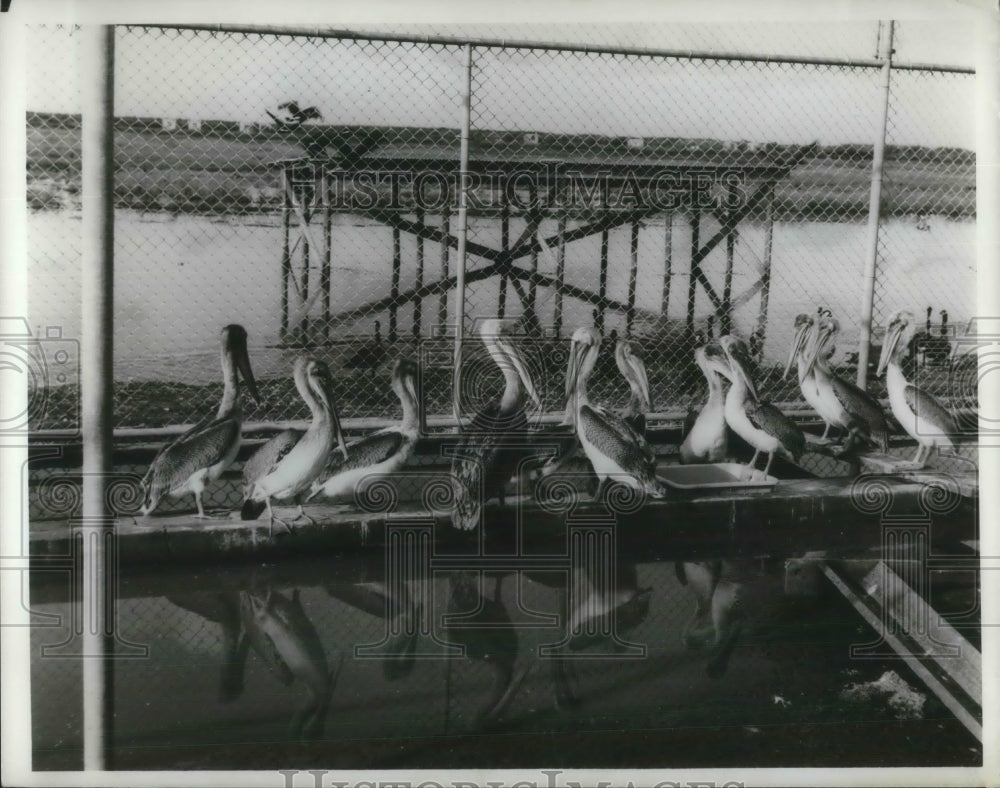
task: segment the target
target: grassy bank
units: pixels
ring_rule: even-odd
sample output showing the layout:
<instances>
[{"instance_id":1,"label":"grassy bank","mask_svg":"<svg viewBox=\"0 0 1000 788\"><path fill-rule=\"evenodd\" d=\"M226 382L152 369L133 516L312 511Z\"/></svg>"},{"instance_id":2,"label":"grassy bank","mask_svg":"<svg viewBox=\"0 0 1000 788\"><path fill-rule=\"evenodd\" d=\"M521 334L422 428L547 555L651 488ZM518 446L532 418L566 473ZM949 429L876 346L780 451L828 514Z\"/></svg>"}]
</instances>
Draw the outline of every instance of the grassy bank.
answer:
<instances>
[{"instance_id":1,"label":"grassy bank","mask_svg":"<svg viewBox=\"0 0 1000 788\"><path fill-rule=\"evenodd\" d=\"M276 135L205 136L182 132L124 129L115 134L116 207L146 211L236 215L278 211L281 203L280 172L273 162L302 155L297 141ZM975 157L966 151L890 147L887 154L883 203L884 215L933 214L965 219L975 215ZM870 149L865 146L840 146L823 149L776 186L775 215L780 220L852 221L867 215L870 181ZM35 210L79 207L80 129L56 127L28 127L28 205ZM741 153L715 149L721 144L709 142L703 161L732 162L738 171Z\"/></svg>"}]
</instances>

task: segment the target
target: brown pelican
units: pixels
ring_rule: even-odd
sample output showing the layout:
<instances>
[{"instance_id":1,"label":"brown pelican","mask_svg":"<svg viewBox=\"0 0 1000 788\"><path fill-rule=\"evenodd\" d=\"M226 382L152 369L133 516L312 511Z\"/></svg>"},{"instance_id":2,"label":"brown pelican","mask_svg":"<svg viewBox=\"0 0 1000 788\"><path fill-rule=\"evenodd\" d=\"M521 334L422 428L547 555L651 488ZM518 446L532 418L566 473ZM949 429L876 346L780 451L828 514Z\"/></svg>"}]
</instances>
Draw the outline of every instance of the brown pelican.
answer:
<instances>
[{"instance_id":1,"label":"brown pelican","mask_svg":"<svg viewBox=\"0 0 1000 788\"><path fill-rule=\"evenodd\" d=\"M346 458L347 452L331 391L332 381L329 370L324 363L302 355L295 361L294 376L296 387L312 413L312 423L303 434L289 429L262 445L244 466L244 486L245 502L240 516L244 519L256 519L266 507L269 515L269 530L277 520L290 531L290 525L275 516L271 507L271 499L297 498L307 490L323 469L335 441ZM296 519L306 518L300 501Z\"/></svg>"},{"instance_id":2,"label":"brown pelican","mask_svg":"<svg viewBox=\"0 0 1000 788\"><path fill-rule=\"evenodd\" d=\"M206 518L201 496L208 483L217 479L236 457L241 441L242 411L240 402L238 372L243 376L254 399L259 402L260 398L249 361L247 350L247 333L241 325L232 324L224 327L221 332L222 344L221 354L224 388L222 399L215 417L201 422L163 448L154 459L141 483L144 490L144 501L140 510L142 515L149 515L156 507L164 494L174 497L190 492L194 494L199 518Z\"/></svg>"},{"instance_id":3,"label":"brown pelican","mask_svg":"<svg viewBox=\"0 0 1000 788\"><path fill-rule=\"evenodd\" d=\"M621 415L625 422L640 435L645 435L646 425L646 415L651 408L651 404L648 380L644 363L641 357L636 354L632 343L627 340L619 340L615 347L615 359L618 369L630 386L630 398Z\"/></svg>"},{"instance_id":4,"label":"brown pelican","mask_svg":"<svg viewBox=\"0 0 1000 788\"><path fill-rule=\"evenodd\" d=\"M797 364L798 380L801 393L806 402L824 419L825 428L821 438L826 439L833 422L823 417L823 405L819 398L819 394L816 384L816 375L808 363L808 359L811 352L814 333L815 319L807 314L801 313L795 317L795 334L783 375L783 379L787 377L793 362Z\"/></svg>"},{"instance_id":5,"label":"brown pelican","mask_svg":"<svg viewBox=\"0 0 1000 788\"><path fill-rule=\"evenodd\" d=\"M574 393L574 406L571 411L580 443L599 480L598 497L610 477L654 497L663 497L666 491L655 475L656 458L650 444L618 415L602 407L590 405L586 384L599 354L601 339L599 334L594 328L580 327L573 333L570 357L570 387Z\"/></svg>"},{"instance_id":6,"label":"brown pelican","mask_svg":"<svg viewBox=\"0 0 1000 788\"><path fill-rule=\"evenodd\" d=\"M522 436L528 427L523 405L526 396L537 408L540 402L522 355L506 333L504 323L498 319L487 319L480 325L480 336L488 353L503 373L505 385L502 395L481 409L473 418L471 431L459 447L451 465L452 486L455 499L455 509L452 525L462 530L471 530L479 525L481 507L484 502L495 495L503 502L503 488L515 471L524 451L513 446L519 432Z\"/></svg>"},{"instance_id":7,"label":"brown pelican","mask_svg":"<svg viewBox=\"0 0 1000 788\"><path fill-rule=\"evenodd\" d=\"M708 383L708 399L700 412L685 432L685 437L680 447L680 459L683 464L723 462L726 458L728 451L728 429L724 412L725 399L721 377L728 374L728 362L725 354L719 345L714 342L695 350L695 360L703 372Z\"/></svg>"},{"instance_id":8,"label":"brown pelican","mask_svg":"<svg viewBox=\"0 0 1000 788\"><path fill-rule=\"evenodd\" d=\"M312 483L309 501L319 493L331 499L354 492L358 483L368 476L387 476L398 470L412 455L419 434L417 384L418 366L412 359L400 359L395 364L392 373L392 388L398 397L402 407L402 421L397 425L386 428L349 444L344 454L331 453L319 475Z\"/></svg>"},{"instance_id":9,"label":"brown pelican","mask_svg":"<svg viewBox=\"0 0 1000 788\"><path fill-rule=\"evenodd\" d=\"M314 739L321 736L342 660L331 670L317 632L302 606L298 589L294 591L291 600L269 586L265 590L255 589L241 592L240 610L246 639L282 683L289 687L297 678L305 684L308 696L306 702L292 716L291 729L295 738Z\"/></svg>"},{"instance_id":10,"label":"brown pelican","mask_svg":"<svg viewBox=\"0 0 1000 788\"><path fill-rule=\"evenodd\" d=\"M876 374L886 373L886 382L892 413L903 428L918 444L918 450L912 462L917 467L923 467L934 449L946 448L953 451L955 447L953 436L958 432L958 426L952 414L930 395L907 381L900 365L914 331L914 318L911 312L903 310L892 315L888 323Z\"/></svg>"},{"instance_id":11,"label":"brown pelican","mask_svg":"<svg viewBox=\"0 0 1000 788\"><path fill-rule=\"evenodd\" d=\"M833 373L823 356L825 347L832 344L840 329L839 321L830 316L820 318L815 328L810 356L806 363L808 372L813 373L818 397L816 409L828 423L849 431L844 441L845 447L850 445L851 437L858 436L875 445L883 452L888 452L888 426L879 403L866 391Z\"/></svg>"},{"instance_id":12,"label":"brown pelican","mask_svg":"<svg viewBox=\"0 0 1000 788\"><path fill-rule=\"evenodd\" d=\"M805 438L803 433L790 419L769 403L758 401L755 387L749 372L752 364L748 349L743 341L733 336L724 336L719 341L729 361L731 386L726 398L724 410L727 421L734 431L754 448L755 452L747 467L749 474L754 475L757 456L763 451L769 455L763 474L768 475L775 452L779 452L796 461L805 450Z\"/></svg>"}]
</instances>

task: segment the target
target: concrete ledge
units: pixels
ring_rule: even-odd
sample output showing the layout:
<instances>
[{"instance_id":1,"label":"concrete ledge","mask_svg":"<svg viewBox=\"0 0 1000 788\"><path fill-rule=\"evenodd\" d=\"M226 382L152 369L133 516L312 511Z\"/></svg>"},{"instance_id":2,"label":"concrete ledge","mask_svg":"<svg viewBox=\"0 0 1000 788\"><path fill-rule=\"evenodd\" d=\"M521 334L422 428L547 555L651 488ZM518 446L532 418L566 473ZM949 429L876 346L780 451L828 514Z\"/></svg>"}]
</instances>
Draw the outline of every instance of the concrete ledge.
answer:
<instances>
[{"instance_id":1,"label":"concrete ledge","mask_svg":"<svg viewBox=\"0 0 1000 788\"><path fill-rule=\"evenodd\" d=\"M140 517L118 516L116 527L119 562L190 565L267 557L273 559L385 550L386 525L431 527L435 555L489 555L494 564L506 556L566 556L569 529L589 525L614 525L619 556L643 561L703 558L730 555L793 555L800 552L822 550L845 553L880 545L882 516L928 523L934 543L950 543L977 537L976 499L965 498L953 476L942 476L917 480L878 476L855 479L802 479L781 481L774 488L759 490L720 490L686 493L673 492L666 498L620 507L617 514L602 503L583 495L555 507L525 497L509 499L504 507L494 502L484 508L485 527L481 545L479 531L461 532L451 527L448 511L431 511L416 502L393 503L388 511L360 512L352 506L317 504L306 509L316 524L304 522L288 534L278 525L269 536L266 515L257 521L241 521L237 511L220 520L198 520L189 515ZM31 522L30 549L35 565L72 561L74 529L69 519ZM277 515L288 520L295 514L293 507L275 507Z\"/></svg>"}]
</instances>

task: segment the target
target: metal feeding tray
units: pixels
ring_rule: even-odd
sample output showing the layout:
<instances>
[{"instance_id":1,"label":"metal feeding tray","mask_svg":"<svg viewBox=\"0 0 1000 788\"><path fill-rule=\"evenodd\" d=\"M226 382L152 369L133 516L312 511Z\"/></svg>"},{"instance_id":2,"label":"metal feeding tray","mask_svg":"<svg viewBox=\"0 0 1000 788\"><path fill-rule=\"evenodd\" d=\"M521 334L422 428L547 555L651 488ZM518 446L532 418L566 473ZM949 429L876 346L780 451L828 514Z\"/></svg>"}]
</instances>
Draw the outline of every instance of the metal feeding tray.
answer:
<instances>
[{"instance_id":1,"label":"metal feeding tray","mask_svg":"<svg viewBox=\"0 0 1000 788\"><path fill-rule=\"evenodd\" d=\"M764 476L759 472L755 479L740 479L746 466L738 463L715 463L713 464L671 465L658 469L657 475L666 483L676 489L748 488L770 488L777 484L778 479L770 475Z\"/></svg>"}]
</instances>

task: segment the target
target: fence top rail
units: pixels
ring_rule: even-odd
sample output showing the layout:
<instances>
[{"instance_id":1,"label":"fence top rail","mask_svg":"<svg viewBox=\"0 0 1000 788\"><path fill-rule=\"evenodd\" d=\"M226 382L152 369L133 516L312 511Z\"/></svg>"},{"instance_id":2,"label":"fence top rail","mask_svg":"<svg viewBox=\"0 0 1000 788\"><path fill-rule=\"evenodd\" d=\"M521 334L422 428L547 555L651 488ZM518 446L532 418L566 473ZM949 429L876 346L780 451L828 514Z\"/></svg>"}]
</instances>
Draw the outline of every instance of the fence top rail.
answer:
<instances>
[{"instance_id":1,"label":"fence top rail","mask_svg":"<svg viewBox=\"0 0 1000 788\"><path fill-rule=\"evenodd\" d=\"M795 65L812 65L851 68L883 68L884 60L877 58L831 58L800 56L767 55L745 52L676 50L640 47L623 47L551 41L379 33L319 27L297 26L212 24L171 24L151 23L121 25L128 28L148 28L234 34L292 36L351 41L370 41L462 47L469 45L479 48L500 49L523 49L691 60L736 61ZM909 63L893 61L892 67L897 70L930 71L975 75L975 67L930 63Z\"/></svg>"}]
</instances>

